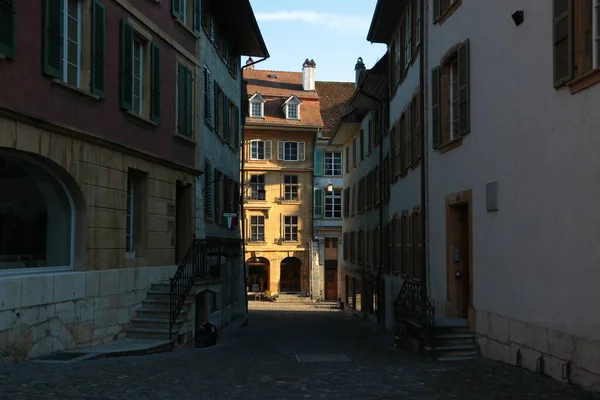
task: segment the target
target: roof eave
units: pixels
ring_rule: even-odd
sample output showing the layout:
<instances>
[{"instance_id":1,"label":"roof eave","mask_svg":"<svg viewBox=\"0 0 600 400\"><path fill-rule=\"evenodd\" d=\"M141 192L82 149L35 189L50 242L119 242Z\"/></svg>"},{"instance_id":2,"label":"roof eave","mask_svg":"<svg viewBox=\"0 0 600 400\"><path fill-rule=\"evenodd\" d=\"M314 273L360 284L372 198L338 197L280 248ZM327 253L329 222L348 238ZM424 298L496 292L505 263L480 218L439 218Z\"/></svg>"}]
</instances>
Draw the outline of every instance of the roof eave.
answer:
<instances>
[{"instance_id":1,"label":"roof eave","mask_svg":"<svg viewBox=\"0 0 600 400\"><path fill-rule=\"evenodd\" d=\"M238 52L242 55L256 57L269 58L270 56L251 5L249 0L231 0L226 2L217 1L213 1L211 6L216 5L222 15L226 15L227 24L230 31L237 46Z\"/></svg>"},{"instance_id":2,"label":"roof eave","mask_svg":"<svg viewBox=\"0 0 600 400\"><path fill-rule=\"evenodd\" d=\"M372 43L380 43L387 44L395 29L400 20L401 12L405 7L409 0L378 0L375 9L369 30L367 36L367 40Z\"/></svg>"}]
</instances>

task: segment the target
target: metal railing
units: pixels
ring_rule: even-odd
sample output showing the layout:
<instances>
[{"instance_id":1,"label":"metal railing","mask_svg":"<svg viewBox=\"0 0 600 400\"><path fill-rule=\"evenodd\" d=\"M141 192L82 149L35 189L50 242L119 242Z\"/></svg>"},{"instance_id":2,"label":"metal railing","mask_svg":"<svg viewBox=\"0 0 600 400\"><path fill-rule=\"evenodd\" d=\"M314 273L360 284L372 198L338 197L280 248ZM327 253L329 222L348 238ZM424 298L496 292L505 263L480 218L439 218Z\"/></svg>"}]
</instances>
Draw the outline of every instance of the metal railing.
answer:
<instances>
[{"instance_id":1,"label":"metal railing","mask_svg":"<svg viewBox=\"0 0 600 400\"><path fill-rule=\"evenodd\" d=\"M419 326L422 333L424 333L429 341L432 326L433 328L435 317L435 307L433 303L426 293L420 282L406 280L403 284L395 304L395 314L397 334L402 335L407 335L407 323L410 322Z\"/></svg>"}]
</instances>

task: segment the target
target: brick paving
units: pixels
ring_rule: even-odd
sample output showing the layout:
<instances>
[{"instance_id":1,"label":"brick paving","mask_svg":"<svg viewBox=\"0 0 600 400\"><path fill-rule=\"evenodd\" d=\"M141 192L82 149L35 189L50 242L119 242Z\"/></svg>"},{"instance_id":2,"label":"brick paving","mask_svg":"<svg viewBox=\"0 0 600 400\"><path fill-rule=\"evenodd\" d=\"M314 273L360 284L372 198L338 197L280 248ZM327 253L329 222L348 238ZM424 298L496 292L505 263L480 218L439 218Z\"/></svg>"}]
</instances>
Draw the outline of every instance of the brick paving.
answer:
<instances>
[{"instance_id":1,"label":"brick paving","mask_svg":"<svg viewBox=\"0 0 600 400\"><path fill-rule=\"evenodd\" d=\"M318 309L311 305L251 302L249 325L240 329L224 333L215 347L205 349L179 348L173 352L143 356L104 359L70 364L25 363L0 366L0 399L88 399L92 400L125 399L417 399L445 400L450 399L582 399L600 399L599 395L516 368L482 359L457 363L436 363L394 348L389 332L378 331L358 318L342 316L340 312ZM294 355L338 355L342 353L349 358L350 362L335 362L299 363Z\"/></svg>"}]
</instances>

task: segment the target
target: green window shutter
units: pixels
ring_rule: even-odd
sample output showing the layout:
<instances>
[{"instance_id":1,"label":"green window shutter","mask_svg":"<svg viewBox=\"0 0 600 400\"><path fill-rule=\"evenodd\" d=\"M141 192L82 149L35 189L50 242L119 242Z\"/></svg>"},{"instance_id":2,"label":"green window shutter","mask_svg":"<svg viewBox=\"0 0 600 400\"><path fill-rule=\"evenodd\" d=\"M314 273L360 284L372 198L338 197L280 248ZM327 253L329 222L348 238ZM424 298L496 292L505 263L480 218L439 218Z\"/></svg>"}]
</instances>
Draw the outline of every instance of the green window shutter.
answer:
<instances>
[{"instance_id":1,"label":"green window shutter","mask_svg":"<svg viewBox=\"0 0 600 400\"><path fill-rule=\"evenodd\" d=\"M324 200L323 191L324 190L316 188L314 189L313 206L313 216L316 220L317 219L323 218L323 204Z\"/></svg>"},{"instance_id":2,"label":"green window shutter","mask_svg":"<svg viewBox=\"0 0 600 400\"><path fill-rule=\"evenodd\" d=\"M193 13L193 24L194 32L199 35L201 31L202 21L202 19L201 0L193 0L194 2Z\"/></svg>"},{"instance_id":3,"label":"green window shutter","mask_svg":"<svg viewBox=\"0 0 600 400\"><path fill-rule=\"evenodd\" d=\"M440 105L441 101L440 80L441 80L440 67L437 67L432 70L432 125L433 143L433 147L436 148L441 144L441 128Z\"/></svg>"},{"instance_id":4,"label":"green window shutter","mask_svg":"<svg viewBox=\"0 0 600 400\"><path fill-rule=\"evenodd\" d=\"M234 149L238 149L240 145L240 111L239 109L236 105L234 108L235 113L235 117L234 138Z\"/></svg>"},{"instance_id":5,"label":"green window shutter","mask_svg":"<svg viewBox=\"0 0 600 400\"><path fill-rule=\"evenodd\" d=\"M190 139L194 137L194 121L193 92L194 83L193 73L190 69L186 67L185 92L185 97L186 129L187 135Z\"/></svg>"},{"instance_id":6,"label":"green window shutter","mask_svg":"<svg viewBox=\"0 0 600 400\"><path fill-rule=\"evenodd\" d=\"M223 124L223 136L226 142L228 143L230 142L229 127L230 123L229 122L229 102L227 97L223 92L222 97L222 102Z\"/></svg>"},{"instance_id":7,"label":"green window shutter","mask_svg":"<svg viewBox=\"0 0 600 400\"><path fill-rule=\"evenodd\" d=\"M459 130L462 135L468 134L470 131L470 43L467 39L460 47L458 51L459 87Z\"/></svg>"},{"instance_id":8,"label":"green window shutter","mask_svg":"<svg viewBox=\"0 0 600 400\"><path fill-rule=\"evenodd\" d=\"M93 94L102 98L105 96L105 85L106 41L105 7L97 0L95 0L92 7L92 43L90 87Z\"/></svg>"},{"instance_id":9,"label":"green window shutter","mask_svg":"<svg viewBox=\"0 0 600 400\"><path fill-rule=\"evenodd\" d=\"M181 17L181 12L180 5L181 7L180 1L182 0L171 0L171 10L172 16L178 19L182 18Z\"/></svg>"},{"instance_id":10,"label":"green window shutter","mask_svg":"<svg viewBox=\"0 0 600 400\"><path fill-rule=\"evenodd\" d=\"M182 64L178 64L177 79L177 113L178 111L177 120L177 133L184 136L187 136L186 127L186 94L186 67Z\"/></svg>"},{"instance_id":11,"label":"green window shutter","mask_svg":"<svg viewBox=\"0 0 600 400\"><path fill-rule=\"evenodd\" d=\"M4 54L8 58L14 59L16 56L16 0L0 0L0 53Z\"/></svg>"},{"instance_id":12,"label":"green window shutter","mask_svg":"<svg viewBox=\"0 0 600 400\"><path fill-rule=\"evenodd\" d=\"M554 0L553 8L554 12L553 19L553 59L554 81L554 88L559 87L568 81L573 78L573 41L574 37L573 30L573 0Z\"/></svg>"},{"instance_id":13,"label":"green window shutter","mask_svg":"<svg viewBox=\"0 0 600 400\"><path fill-rule=\"evenodd\" d=\"M153 122L159 124L161 121L161 114L160 110L161 102L161 64L160 49L156 42L152 42L151 51L151 95L150 118Z\"/></svg>"},{"instance_id":14,"label":"green window shutter","mask_svg":"<svg viewBox=\"0 0 600 400\"><path fill-rule=\"evenodd\" d=\"M133 90L132 74L133 66L133 30L131 25L127 23L125 19L122 19L120 26L120 67L119 72L120 94L120 107L126 110L132 110Z\"/></svg>"},{"instance_id":15,"label":"green window shutter","mask_svg":"<svg viewBox=\"0 0 600 400\"><path fill-rule=\"evenodd\" d=\"M43 36L44 34L42 55L43 73L55 78L60 79L62 75L62 42L63 20L62 15L63 11L62 6L62 0L44 0L43 15Z\"/></svg>"},{"instance_id":16,"label":"green window shutter","mask_svg":"<svg viewBox=\"0 0 600 400\"><path fill-rule=\"evenodd\" d=\"M215 79L214 86L214 123L215 133L219 133L220 122L221 108L220 110L221 105L219 101L219 87Z\"/></svg>"},{"instance_id":17,"label":"green window shutter","mask_svg":"<svg viewBox=\"0 0 600 400\"><path fill-rule=\"evenodd\" d=\"M314 156L314 176L323 176L324 172L324 154L322 149L315 149Z\"/></svg>"}]
</instances>

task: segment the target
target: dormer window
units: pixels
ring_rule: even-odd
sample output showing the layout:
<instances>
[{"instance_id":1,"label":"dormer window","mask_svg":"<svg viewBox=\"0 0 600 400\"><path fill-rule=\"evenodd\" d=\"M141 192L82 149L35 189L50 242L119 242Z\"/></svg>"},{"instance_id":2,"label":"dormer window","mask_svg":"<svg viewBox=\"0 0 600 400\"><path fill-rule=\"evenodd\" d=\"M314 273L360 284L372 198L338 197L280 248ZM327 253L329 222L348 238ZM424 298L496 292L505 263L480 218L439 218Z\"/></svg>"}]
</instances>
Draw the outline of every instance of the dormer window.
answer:
<instances>
[{"instance_id":1,"label":"dormer window","mask_svg":"<svg viewBox=\"0 0 600 400\"><path fill-rule=\"evenodd\" d=\"M294 95L290 96L283 104L284 109L285 111L286 119L299 120L300 118L300 105L303 103Z\"/></svg>"},{"instance_id":2,"label":"dormer window","mask_svg":"<svg viewBox=\"0 0 600 400\"><path fill-rule=\"evenodd\" d=\"M257 91L249 100L249 113L250 117L255 118L264 118L264 108L265 100Z\"/></svg>"}]
</instances>

